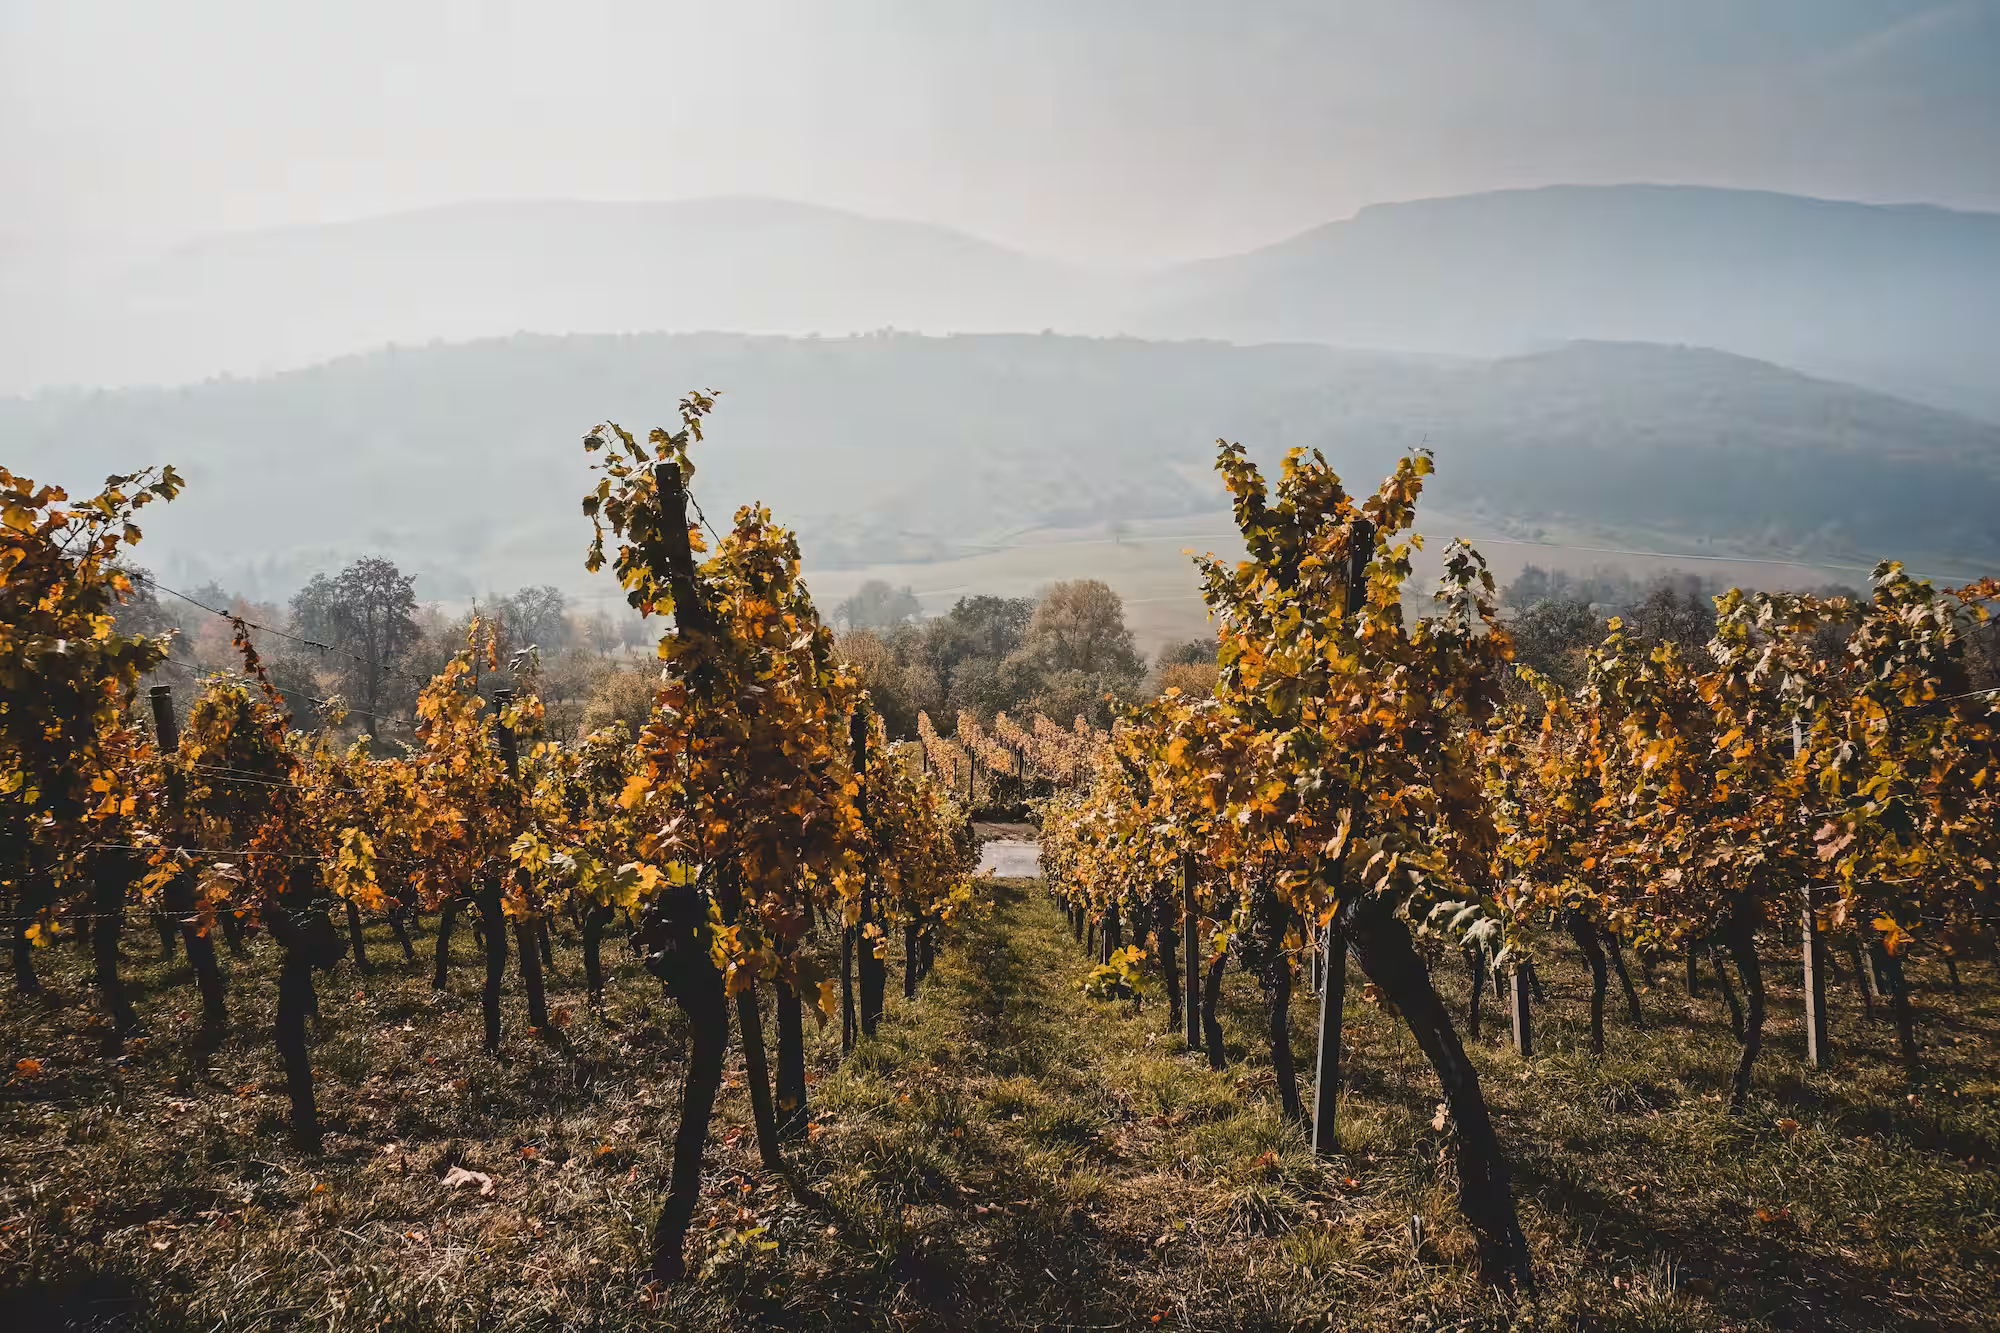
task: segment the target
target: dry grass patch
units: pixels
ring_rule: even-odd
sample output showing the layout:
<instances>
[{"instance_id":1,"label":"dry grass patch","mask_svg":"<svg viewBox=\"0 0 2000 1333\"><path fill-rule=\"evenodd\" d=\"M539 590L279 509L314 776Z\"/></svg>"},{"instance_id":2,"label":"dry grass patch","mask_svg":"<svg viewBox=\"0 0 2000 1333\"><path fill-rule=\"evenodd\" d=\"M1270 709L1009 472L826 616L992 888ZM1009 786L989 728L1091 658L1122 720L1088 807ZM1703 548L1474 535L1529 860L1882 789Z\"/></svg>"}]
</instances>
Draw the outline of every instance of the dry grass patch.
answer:
<instances>
[{"instance_id":1,"label":"dry grass patch","mask_svg":"<svg viewBox=\"0 0 2000 1333\"><path fill-rule=\"evenodd\" d=\"M720 1103L698 1233L701 1278L661 1294L637 1281L668 1171L685 1035L674 1010L622 949L607 949L612 998L601 1016L584 1003L572 944L561 950L550 1002L568 1021L546 1041L512 1028L500 1060L480 1056L476 959L462 939L450 995L431 994L427 966L390 962L389 940L372 941L377 970L328 978L315 1054L328 1151L306 1160L285 1147L282 1097L268 1036L273 991L267 950L232 968L234 1032L207 1084L187 1078L191 979L134 934L128 971L154 1036L110 1057L75 950L38 953L50 995L7 1000L0 1027L18 1071L0 1099L0 1304L23 1329L86 1314L102 1329L1177 1328L1980 1329L1999 1300L2000 1000L1988 968L1966 966L1967 996L1924 990L1927 1080L1914 1090L1890 1059L1891 1035L1836 996L1841 1066L1820 1075L1799 1070L1795 991L1775 988L1773 1029L1749 1113L1732 1121L1720 1104L1734 1047L1714 992L1691 1003L1669 982L1649 990L1644 1032L1611 1015L1604 1059L1583 1053L1583 973L1560 956L1547 962L1541 1057L1522 1063L1499 1038L1496 1010L1472 1052L1509 1154L1542 1293L1538 1306L1503 1310L1473 1277L1448 1132L1432 1127L1438 1095L1427 1065L1398 1025L1365 1002L1350 1001L1351 1076L1340 1114L1344 1154L1322 1162L1278 1109L1252 980L1231 971L1222 1015L1231 1067L1217 1074L1168 1031L1164 1010L1085 1000L1085 961L1057 911L1029 885L1003 885L995 912L960 928L915 1004L894 998L880 1035L842 1064L836 1030L810 1033L814 1132L789 1150L798 1190L758 1167L740 1070ZM1309 1069L1311 1003L1298 1003L1295 1050ZM1466 984L1454 959L1436 981L1461 1008Z\"/></svg>"}]
</instances>

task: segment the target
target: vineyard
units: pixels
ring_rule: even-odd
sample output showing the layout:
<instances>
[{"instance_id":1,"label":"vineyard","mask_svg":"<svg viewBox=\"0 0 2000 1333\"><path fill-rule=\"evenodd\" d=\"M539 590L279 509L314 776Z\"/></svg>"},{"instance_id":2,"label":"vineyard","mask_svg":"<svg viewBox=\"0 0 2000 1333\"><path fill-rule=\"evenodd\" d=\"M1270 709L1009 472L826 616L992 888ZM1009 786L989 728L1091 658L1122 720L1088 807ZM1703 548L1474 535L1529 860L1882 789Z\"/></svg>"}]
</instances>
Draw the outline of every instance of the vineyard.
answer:
<instances>
[{"instance_id":1,"label":"vineyard","mask_svg":"<svg viewBox=\"0 0 2000 1333\"><path fill-rule=\"evenodd\" d=\"M51 1325L84 1327L1135 1326L1977 1327L1996 1291L1995 868L2000 852L2000 707L1969 656L2000 598L2000 580L1940 590L1884 563L1867 597L1728 592L1704 653L1612 628L1572 692L1517 665L1479 553L1454 542L1434 593L1412 589L1427 455L1409 457L1373 495L1351 495L1317 455L1292 453L1273 487L1233 444L1217 457L1250 558L1200 563L1219 645L1213 693L1163 692L1109 727L968 712L894 740L806 590L797 540L756 505L714 533L688 490L712 399L690 394L674 431L594 430L588 569L609 568L658 633L658 682L645 726L554 735L532 685L493 692L497 637L474 616L461 653L420 688L411 743L334 745L341 700L299 719L236 618L239 665L182 698L146 682L167 645L115 628L142 513L183 488L171 467L113 479L87 500L0 470L0 820L13 972L0 1170L0 1299ZM975 817L1036 825L1044 877L1033 885L979 875Z\"/></svg>"}]
</instances>

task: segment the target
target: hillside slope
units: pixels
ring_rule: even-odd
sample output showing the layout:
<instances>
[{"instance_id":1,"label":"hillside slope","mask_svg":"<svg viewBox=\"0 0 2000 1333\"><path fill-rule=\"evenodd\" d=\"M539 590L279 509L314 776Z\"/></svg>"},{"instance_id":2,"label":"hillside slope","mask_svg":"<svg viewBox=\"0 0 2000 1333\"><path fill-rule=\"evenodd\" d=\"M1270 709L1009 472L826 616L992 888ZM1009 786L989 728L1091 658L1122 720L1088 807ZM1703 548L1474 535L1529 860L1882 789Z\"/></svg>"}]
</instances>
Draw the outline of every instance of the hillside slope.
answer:
<instances>
[{"instance_id":1,"label":"hillside slope","mask_svg":"<svg viewBox=\"0 0 2000 1333\"><path fill-rule=\"evenodd\" d=\"M723 198L661 203L514 201L467 204L330 225L300 226L210 237L73 290L63 309L40 312L32 322L0 315L20 341L0 375L0 393L48 382L87 384L169 383L288 369L383 346L513 334L671 330L846 334L891 326L937 330L1019 329L1066 323L1091 282L1064 268L940 227L767 199Z\"/></svg>"},{"instance_id":2,"label":"hillside slope","mask_svg":"<svg viewBox=\"0 0 2000 1333\"><path fill-rule=\"evenodd\" d=\"M1255 252L1182 267L1160 279L1135 327L1149 335L1220 337L1244 341L1296 340L1421 351L1500 355L1576 339L1637 340L1717 347L2000 417L2000 215L1827 201L1763 192L1653 185L1555 186L1380 205Z\"/></svg>"},{"instance_id":3,"label":"hillside slope","mask_svg":"<svg viewBox=\"0 0 2000 1333\"><path fill-rule=\"evenodd\" d=\"M1289 446L1319 447L1358 485L1372 485L1403 451L1429 446L1439 458L1429 505L1495 533L1646 542L1678 549L1867 562L1886 554L1964 569L2000 564L2000 428L1711 350L1595 343L1491 362L1362 355L1303 345L1252 347L1015 335L809 339L710 334L520 338L376 353L259 380L0 401L0 455L27 474L76 486L152 461L174 461L191 481L187 494L148 523L147 558L163 570L221 573L237 586L283 593L332 560L379 550L427 572L426 595L447 597L534 580L579 585L587 530L576 505L590 481L579 437L607 415L636 430L670 420L678 394L693 386L723 391L695 488L713 522L754 498L800 529L813 568L942 559L1034 530L1214 513L1225 500L1210 470L1216 437L1242 440L1267 461Z\"/></svg>"},{"instance_id":4,"label":"hillside slope","mask_svg":"<svg viewBox=\"0 0 2000 1333\"><path fill-rule=\"evenodd\" d=\"M168 384L294 368L380 347L511 335L713 330L838 336L889 327L930 333L1039 330L1329 345L1476 356L1518 355L1585 338L1718 347L2000 422L2000 215L1831 202L1757 192L1660 186L1556 187L1376 206L1265 249L1146 274L1113 275L1060 266L949 229L773 200L712 199L662 203L527 201L469 204L353 222L216 236L91 281L29 260L0 278L0 394L51 384Z\"/></svg>"}]
</instances>

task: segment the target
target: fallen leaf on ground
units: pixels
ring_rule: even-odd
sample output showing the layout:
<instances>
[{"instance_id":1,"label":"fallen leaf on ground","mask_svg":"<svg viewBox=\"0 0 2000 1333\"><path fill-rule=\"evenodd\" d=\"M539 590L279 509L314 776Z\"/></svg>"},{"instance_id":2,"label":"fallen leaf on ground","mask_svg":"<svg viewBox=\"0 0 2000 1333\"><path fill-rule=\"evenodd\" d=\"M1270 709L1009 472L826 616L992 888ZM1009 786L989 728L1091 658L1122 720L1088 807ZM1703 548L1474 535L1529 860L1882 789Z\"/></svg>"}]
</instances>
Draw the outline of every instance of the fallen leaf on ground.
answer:
<instances>
[{"instance_id":1,"label":"fallen leaf on ground","mask_svg":"<svg viewBox=\"0 0 2000 1333\"><path fill-rule=\"evenodd\" d=\"M494 1191L494 1183L489 1174L467 1170L462 1167L452 1167L440 1181L442 1188L455 1188L470 1184L478 1184L481 1196L491 1196Z\"/></svg>"}]
</instances>

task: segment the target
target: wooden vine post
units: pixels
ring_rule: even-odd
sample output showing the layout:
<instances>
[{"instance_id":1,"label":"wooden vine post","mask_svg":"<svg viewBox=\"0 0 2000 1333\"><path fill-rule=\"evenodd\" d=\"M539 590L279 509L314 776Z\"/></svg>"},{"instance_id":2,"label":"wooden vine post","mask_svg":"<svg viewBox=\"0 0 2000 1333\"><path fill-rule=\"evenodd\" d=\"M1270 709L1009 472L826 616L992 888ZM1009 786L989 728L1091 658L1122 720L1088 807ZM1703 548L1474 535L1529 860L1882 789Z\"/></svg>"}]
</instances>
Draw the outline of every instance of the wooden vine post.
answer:
<instances>
[{"instance_id":1,"label":"wooden vine post","mask_svg":"<svg viewBox=\"0 0 2000 1333\"><path fill-rule=\"evenodd\" d=\"M1801 918L1802 965L1805 1014L1806 1064L1811 1069L1824 1069L1831 1063L1831 1053L1828 1046L1825 979L1822 964L1823 953L1818 931L1815 889L1809 886L1803 890Z\"/></svg>"},{"instance_id":2,"label":"wooden vine post","mask_svg":"<svg viewBox=\"0 0 2000 1333\"><path fill-rule=\"evenodd\" d=\"M1826 998L1814 887L1807 885L1802 890L1801 923L1802 983L1807 1068L1822 1069L1831 1061L1827 1043ZM1792 757L1799 760L1803 744L1802 727L1796 715L1791 722Z\"/></svg>"},{"instance_id":3,"label":"wooden vine post","mask_svg":"<svg viewBox=\"0 0 2000 1333\"><path fill-rule=\"evenodd\" d=\"M1533 1056L1532 1010L1531 1003L1531 975L1528 964L1519 964L1510 973L1510 1004L1514 1047L1523 1059Z\"/></svg>"},{"instance_id":4,"label":"wooden vine post","mask_svg":"<svg viewBox=\"0 0 2000 1333\"><path fill-rule=\"evenodd\" d=\"M1315 1094L1312 1132L1314 1153L1325 1156L1339 1152L1337 1105L1340 1083L1340 1064L1346 978L1344 933L1336 918L1321 931L1322 964L1320 981L1321 1015L1315 1076Z\"/></svg>"},{"instance_id":5,"label":"wooden vine post","mask_svg":"<svg viewBox=\"0 0 2000 1333\"><path fill-rule=\"evenodd\" d=\"M1202 1044L1199 1001L1201 978L1201 969L1199 953L1198 908L1195 889L1195 859L1193 853L1184 853L1181 860L1185 986L1184 1020L1187 1049L1200 1051Z\"/></svg>"}]
</instances>

